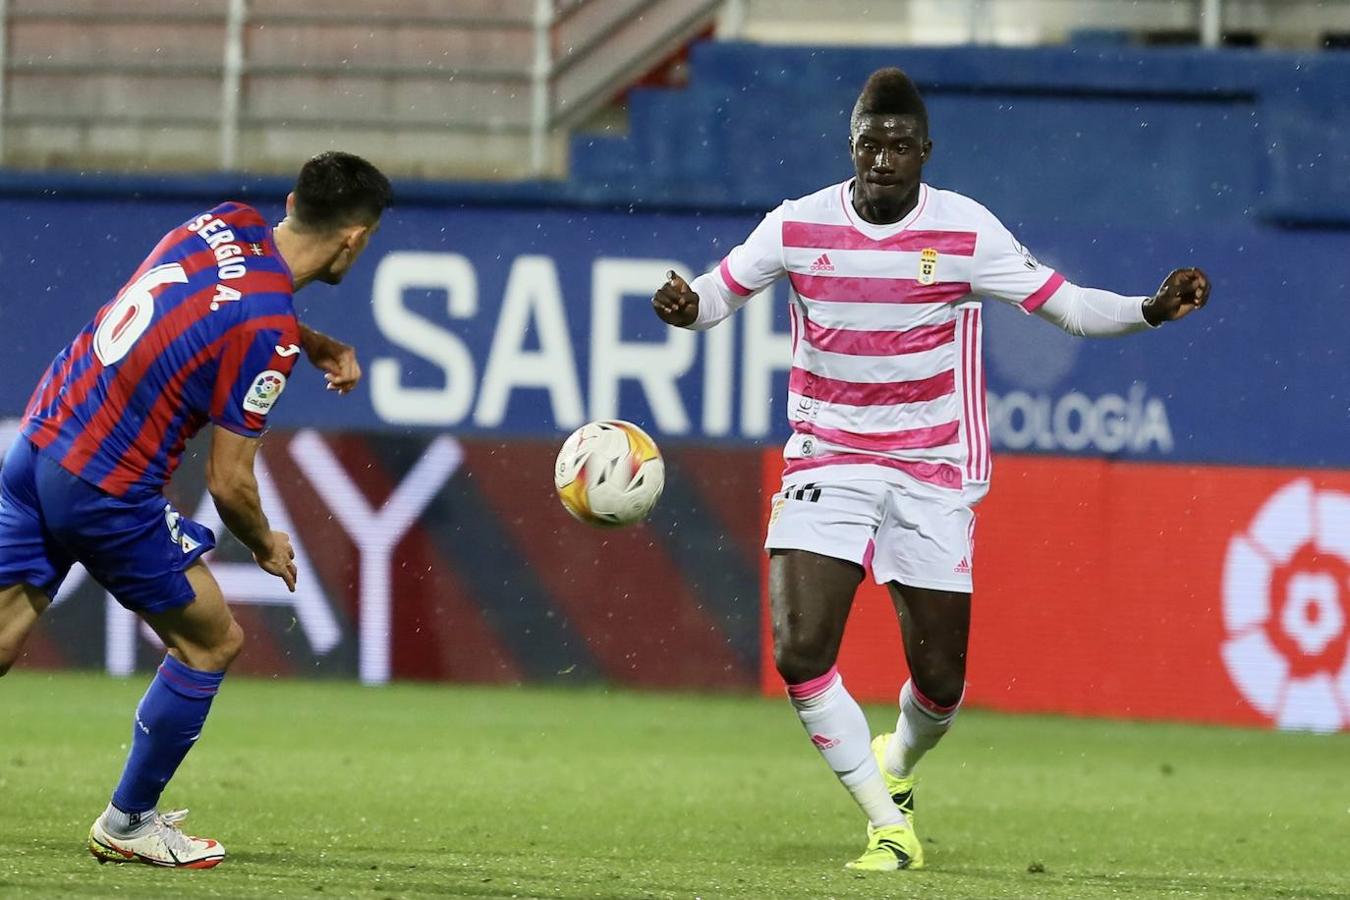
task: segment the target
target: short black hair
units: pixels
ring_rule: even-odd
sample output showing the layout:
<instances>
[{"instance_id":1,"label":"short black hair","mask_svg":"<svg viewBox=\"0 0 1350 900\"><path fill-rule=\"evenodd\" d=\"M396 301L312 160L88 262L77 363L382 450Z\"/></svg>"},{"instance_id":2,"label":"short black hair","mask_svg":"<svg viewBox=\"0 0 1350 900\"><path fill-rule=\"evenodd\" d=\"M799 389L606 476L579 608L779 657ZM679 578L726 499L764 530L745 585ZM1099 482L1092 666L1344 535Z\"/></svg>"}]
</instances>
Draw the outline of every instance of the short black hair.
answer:
<instances>
[{"instance_id":1,"label":"short black hair","mask_svg":"<svg viewBox=\"0 0 1350 900\"><path fill-rule=\"evenodd\" d=\"M863 115L912 115L918 119L926 134L928 129L928 118L925 104L917 88L907 74L899 68L890 67L877 70L870 75L857 100L850 119L850 131L855 127L859 117Z\"/></svg>"},{"instance_id":2,"label":"short black hair","mask_svg":"<svg viewBox=\"0 0 1350 900\"><path fill-rule=\"evenodd\" d=\"M325 151L309 159L301 169L294 188L296 221L302 228L318 231L325 231L353 224L374 224L392 200L392 189L388 178L372 164L357 155L338 151Z\"/></svg>"}]
</instances>

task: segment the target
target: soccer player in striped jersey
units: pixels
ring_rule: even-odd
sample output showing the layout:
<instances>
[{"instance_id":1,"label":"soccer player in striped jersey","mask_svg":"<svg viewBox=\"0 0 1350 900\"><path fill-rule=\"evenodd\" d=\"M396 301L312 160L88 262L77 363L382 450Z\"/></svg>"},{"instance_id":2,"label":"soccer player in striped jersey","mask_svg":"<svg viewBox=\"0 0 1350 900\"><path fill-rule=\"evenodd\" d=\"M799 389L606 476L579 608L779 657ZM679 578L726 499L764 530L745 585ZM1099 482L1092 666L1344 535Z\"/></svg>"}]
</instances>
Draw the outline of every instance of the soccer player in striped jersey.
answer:
<instances>
[{"instance_id":1,"label":"soccer player in striped jersey","mask_svg":"<svg viewBox=\"0 0 1350 900\"><path fill-rule=\"evenodd\" d=\"M362 253L390 199L390 183L372 164L348 153L325 152L306 162L286 203L286 218L273 229L251 206L228 202L194 217L166 234L120 291L54 360L29 401L19 436L7 452L0 478L0 675L13 666L25 638L75 562L152 627L169 649L136 711L128 760L108 806L90 828L89 849L100 862L141 862L166 867L211 868L225 857L219 842L185 835L179 827L184 811L158 812L160 794L201 732L215 694L245 638L201 556L216 545L213 532L181 515L163 495L188 440L208 423L214 426L207 470L208 488L227 528L251 550L258 565L294 590L297 573L288 535L271 529L261 504L252 465L268 420L301 351L324 372L329 388L346 394L362 375L352 348L297 322L292 293L315 280L336 285Z\"/></svg>"},{"instance_id":2,"label":"soccer player in striped jersey","mask_svg":"<svg viewBox=\"0 0 1350 900\"><path fill-rule=\"evenodd\" d=\"M922 867L924 850L914 830L914 768L950 727L964 693L972 582L974 508L988 489L991 465L981 345L981 297L1010 303L1075 335L1112 336L1153 329L1203 307L1211 291L1207 276L1192 267L1171 272L1153 297L1129 297L1073 284L1029 254L991 212L967 197L922 183L922 169L932 152L925 103L900 69L882 69L870 76L851 115L849 145L856 177L779 206L712 271L687 284L672 272L652 298L656 313L671 326L710 329L780 277L789 279L793 347L787 406L793 436L787 441L782 491L773 500L767 535L775 663L807 735L868 817L869 848L848 867L875 871ZM900 621L910 678L900 689L897 729L870 742L866 719L840 678L835 661L855 592L869 568L877 583L887 585Z\"/></svg>"}]
</instances>

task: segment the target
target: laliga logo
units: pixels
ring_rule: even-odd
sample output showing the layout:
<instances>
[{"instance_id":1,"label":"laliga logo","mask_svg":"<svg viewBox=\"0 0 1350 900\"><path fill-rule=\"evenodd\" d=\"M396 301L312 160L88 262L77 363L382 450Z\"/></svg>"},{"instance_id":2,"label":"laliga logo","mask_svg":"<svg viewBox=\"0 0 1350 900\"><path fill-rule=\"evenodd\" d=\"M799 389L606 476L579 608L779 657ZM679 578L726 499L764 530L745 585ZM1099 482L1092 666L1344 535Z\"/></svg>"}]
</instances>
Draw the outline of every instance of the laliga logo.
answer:
<instances>
[{"instance_id":1,"label":"laliga logo","mask_svg":"<svg viewBox=\"0 0 1350 900\"><path fill-rule=\"evenodd\" d=\"M270 399L280 392L283 383L279 375L269 375L265 373L254 385L254 390L260 399Z\"/></svg>"},{"instance_id":2,"label":"laliga logo","mask_svg":"<svg viewBox=\"0 0 1350 900\"><path fill-rule=\"evenodd\" d=\"M1227 636L1221 655L1231 679L1251 705L1282 728L1331 732L1350 727L1350 552L1350 494L1315 490L1307 479L1289 483L1274 494L1257 513L1246 532L1234 536L1229 543L1223 578L1223 613Z\"/></svg>"}]
</instances>

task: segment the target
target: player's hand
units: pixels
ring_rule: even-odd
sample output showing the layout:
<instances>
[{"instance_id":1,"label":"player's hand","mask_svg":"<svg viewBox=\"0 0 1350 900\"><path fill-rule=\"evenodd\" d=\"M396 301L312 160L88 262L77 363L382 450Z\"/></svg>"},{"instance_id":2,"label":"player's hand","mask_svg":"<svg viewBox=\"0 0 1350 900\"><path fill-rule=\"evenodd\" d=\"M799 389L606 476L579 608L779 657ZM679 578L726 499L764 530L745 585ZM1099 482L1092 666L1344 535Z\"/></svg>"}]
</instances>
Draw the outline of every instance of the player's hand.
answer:
<instances>
[{"instance_id":1,"label":"player's hand","mask_svg":"<svg viewBox=\"0 0 1350 900\"><path fill-rule=\"evenodd\" d=\"M1209 298L1211 287L1208 277L1199 268L1185 268L1172 271L1166 278L1154 296L1144 303L1144 318L1154 327L1164 322L1177 320L1204 306Z\"/></svg>"},{"instance_id":2,"label":"player's hand","mask_svg":"<svg viewBox=\"0 0 1350 900\"><path fill-rule=\"evenodd\" d=\"M672 326L687 327L695 322L698 312L699 297L679 275L672 270L667 272L667 280L653 296L652 304L657 316Z\"/></svg>"},{"instance_id":3,"label":"player's hand","mask_svg":"<svg viewBox=\"0 0 1350 900\"><path fill-rule=\"evenodd\" d=\"M294 560L294 553L289 536L283 532L273 530L270 534L268 553L264 554L254 553L254 559L262 570L282 579L290 592L295 592L298 573Z\"/></svg>"},{"instance_id":4,"label":"player's hand","mask_svg":"<svg viewBox=\"0 0 1350 900\"><path fill-rule=\"evenodd\" d=\"M362 376L362 370L357 359L354 347L329 336L305 327L301 331L302 345L310 362L317 368L324 372L328 390L333 390L345 395L356 387Z\"/></svg>"}]
</instances>

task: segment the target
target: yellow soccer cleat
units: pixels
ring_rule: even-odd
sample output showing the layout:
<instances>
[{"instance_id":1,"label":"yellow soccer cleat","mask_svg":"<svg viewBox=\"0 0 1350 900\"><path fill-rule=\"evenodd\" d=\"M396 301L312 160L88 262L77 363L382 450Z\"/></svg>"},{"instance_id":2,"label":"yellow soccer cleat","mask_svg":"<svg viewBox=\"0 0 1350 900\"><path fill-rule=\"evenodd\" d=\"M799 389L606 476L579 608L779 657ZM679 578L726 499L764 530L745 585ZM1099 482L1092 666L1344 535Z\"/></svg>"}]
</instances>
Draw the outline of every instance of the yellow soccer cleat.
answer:
<instances>
[{"instance_id":1,"label":"yellow soccer cleat","mask_svg":"<svg viewBox=\"0 0 1350 900\"><path fill-rule=\"evenodd\" d=\"M876 829L868 827L869 842L867 850L857 859L846 864L845 868L864 871L895 871L903 869L922 869L924 864L922 846L914 830L906 825L895 825Z\"/></svg>"},{"instance_id":2,"label":"yellow soccer cleat","mask_svg":"<svg viewBox=\"0 0 1350 900\"><path fill-rule=\"evenodd\" d=\"M876 736L871 743L872 752L882 773L888 791L892 800L906 817L912 828L916 828L915 813L914 790L916 780L913 775L905 778L896 777L888 772L885 761L887 744L894 737L894 733L884 733Z\"/></svg>"}]
</instances>

